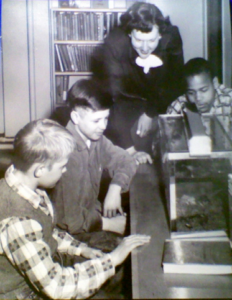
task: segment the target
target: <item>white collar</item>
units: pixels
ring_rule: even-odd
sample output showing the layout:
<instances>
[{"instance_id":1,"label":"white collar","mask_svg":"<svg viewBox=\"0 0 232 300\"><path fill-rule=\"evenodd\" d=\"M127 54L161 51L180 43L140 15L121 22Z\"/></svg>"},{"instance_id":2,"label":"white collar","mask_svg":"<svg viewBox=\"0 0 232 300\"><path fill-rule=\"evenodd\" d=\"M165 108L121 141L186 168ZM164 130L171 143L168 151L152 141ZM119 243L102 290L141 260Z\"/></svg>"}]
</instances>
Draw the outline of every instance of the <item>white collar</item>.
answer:
<instances>
[{"instance_id":1,"label":"white collar","mask_svg":"<svg viewBox=\"0 0 232 300\"><path fill-rule=\"evenodd\" d=\"M143 71L146 75L149 72L150 68L154 67L158 67L162 65L163 65L163 61L157 56L153 54L152 54L147 57L148 58L142 59L142 58L138 56L135 61L138 66L143 67Z\"/></svg>"},{"instance_id":2,"label":"white collar","mask_svg":"<svg viewBox=\"0 0 232 300\"><path fill-rule=\"evenodd\" d=\"M90 149L91 143L90 139L89 141L88 139L86 142L87 147Z\"/></svg>"}]
</instances>

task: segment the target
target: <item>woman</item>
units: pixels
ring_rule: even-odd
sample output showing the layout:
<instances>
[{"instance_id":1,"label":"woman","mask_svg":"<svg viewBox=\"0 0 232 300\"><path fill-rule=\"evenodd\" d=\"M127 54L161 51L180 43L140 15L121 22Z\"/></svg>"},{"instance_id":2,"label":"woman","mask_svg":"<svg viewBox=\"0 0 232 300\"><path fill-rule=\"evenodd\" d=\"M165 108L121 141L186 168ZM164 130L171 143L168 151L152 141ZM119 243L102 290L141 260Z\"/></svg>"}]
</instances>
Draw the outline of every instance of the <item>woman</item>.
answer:
<instances>
[{"instance_id":1,"label":"woman","mask_svg":"<svg viewBox=\"0 0 232 300\"><path fill-rule=\"evenodd\" d=\"M92 60L92 72L110 92L113 98L114 104L111 114L106 134L114 143L126 149L138 158L138 162L146 162L150 157L143 152L150 152L151 148L151 132L154 122L154 117L161 113L165 113L168 106L182 91L181 84L183 61L182 41L177 27L171 25L169 18L164 18L160 10L153 4L141 2L137 2L130 7L121 17L121 23L120 27L114 29L106 38L103 45L97 48Z\"/></svg>"}]
</instances>

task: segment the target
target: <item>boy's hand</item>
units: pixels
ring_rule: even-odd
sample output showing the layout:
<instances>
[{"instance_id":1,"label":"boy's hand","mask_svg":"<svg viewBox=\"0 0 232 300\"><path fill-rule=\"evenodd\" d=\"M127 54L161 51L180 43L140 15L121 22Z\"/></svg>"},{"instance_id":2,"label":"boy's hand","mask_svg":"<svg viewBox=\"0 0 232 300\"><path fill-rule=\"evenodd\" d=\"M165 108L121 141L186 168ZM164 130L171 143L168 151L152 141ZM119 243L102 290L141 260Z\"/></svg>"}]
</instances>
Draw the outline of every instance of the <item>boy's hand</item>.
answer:
<instances>
[{"instance_id":1,"label":"boy's hand","mask_svg":"<svg viewBox=\"0 0 232 300\"><path fill-rule=\"evenodd\" d=\"M118 185L114 184L110 184L107 194L104 201L103 212L103 216L109 218L114 217L116 216L118 212L122 215L123 215L123 211L121 205L121 187Z\"/></svg>"},{"instance_id":2,"label":"boy's hand","mask_svg":"<svg viewBox=\"0 0 232 300\"><path fill-rule=\"evenodd\" d=\"M81 256L86 257L84 258L90 259L99 258L103 256L105 254L100 250L88 247L84 247L81 251Z\"/></svg>"},{"instance_id":3,"label":"boy's hand","mask_svg":"<svg viewBox=\"0 0 232 300\"><path fill-rule=\"evenodd\" d=\"M138 135L141 137L145 137L148 134L152 127L153 120L154 119L148 116L144 113L140 116L140 117L138 121L138 125L136 133Z\"/></svg>"},{"instance_id":4,"label":"boy's hand","mask_svg":"<svg viewBox=\"0 0 232 300\"><path fill-rule=\"evenodd\" d=\"M150 164L154 163L153 162L153 161L151 157L148 153L140 151L137 151L137 152L133 154L133 156L136 161L136 163L137 165L149 163Z\"/></svg>"},{"instance_id":5,"label":"boy's hand","mask_svg":"<svg viewBox=\"0 0 232 300\"><path fill-rule=\"evenodd\" d=\"M110 231L118 233L123 235L125 231L126 223L126 215L121 215L114 217L110 218L106 218L102 217L102 221L103 225L102 226L103 230L108 231Z\"/></svg>"},{"instance_id":6,"label":"boy's hand","mask_svg":"<svg viewBox=\"0 0 232 300\"><path fill-rule=\"evenodd\" d=\"M120 264L124 261L131 251L135 249L137 247L145 244L150 242L150 236L142 235L131 235L129 236L124 238L117 248L110 253L114 265L116 266Z\"/></svg>"}]
</instances>

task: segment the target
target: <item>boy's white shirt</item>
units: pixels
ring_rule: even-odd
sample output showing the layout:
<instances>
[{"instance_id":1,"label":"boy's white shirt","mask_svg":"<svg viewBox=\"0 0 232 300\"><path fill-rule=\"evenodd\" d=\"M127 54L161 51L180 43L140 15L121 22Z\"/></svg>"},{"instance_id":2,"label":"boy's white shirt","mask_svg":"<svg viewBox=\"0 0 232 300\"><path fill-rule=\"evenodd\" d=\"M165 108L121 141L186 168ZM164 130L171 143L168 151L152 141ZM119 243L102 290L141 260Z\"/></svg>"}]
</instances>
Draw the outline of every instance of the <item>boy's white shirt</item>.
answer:
<instances>
[{"instance_id":1,"label":"boy's white shirt","mask_svg":"<svg viewBox=\"0 0 232 300\"><path fill-rule=\"evenodd\" d=\"M90 149L91 143L90 139L89 141L88 139L86 142L87 147Z\"/></svg>"}]
</instances>

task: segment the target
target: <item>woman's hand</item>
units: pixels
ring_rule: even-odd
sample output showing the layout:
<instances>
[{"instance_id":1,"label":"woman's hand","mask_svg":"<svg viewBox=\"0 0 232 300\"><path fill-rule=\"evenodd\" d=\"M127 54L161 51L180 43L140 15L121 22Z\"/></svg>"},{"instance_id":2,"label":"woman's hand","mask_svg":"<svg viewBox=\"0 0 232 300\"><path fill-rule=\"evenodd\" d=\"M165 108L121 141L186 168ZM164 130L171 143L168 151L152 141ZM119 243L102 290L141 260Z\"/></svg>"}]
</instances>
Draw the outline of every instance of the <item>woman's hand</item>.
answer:
<instances>
[{"instance_id":1,"label":"woman's hand","mask_svg":"<svg viewBox=\"0 0 232 300\"><path fill-rule=\"evenodd\" d=\"M144 112L140 117L138 121L138 125L136 133L137 134L141 137L145 137L151 129L152 128L152 124L153 118L148 117Z\"/></svg>"}]
</instances>

